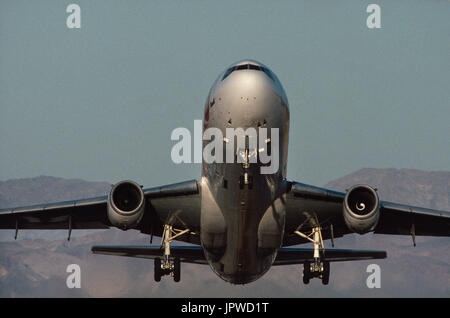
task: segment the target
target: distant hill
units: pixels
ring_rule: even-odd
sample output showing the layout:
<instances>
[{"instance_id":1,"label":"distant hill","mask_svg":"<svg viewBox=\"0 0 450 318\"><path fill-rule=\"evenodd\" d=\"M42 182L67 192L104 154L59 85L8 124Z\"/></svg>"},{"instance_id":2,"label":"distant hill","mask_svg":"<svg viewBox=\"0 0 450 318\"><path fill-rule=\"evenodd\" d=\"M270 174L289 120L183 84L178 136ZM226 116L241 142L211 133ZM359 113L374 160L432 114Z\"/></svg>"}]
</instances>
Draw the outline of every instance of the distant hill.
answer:
<instances>
[{"instance_id":1,"label":"distant hill","mask_svg":"<svg viewBox=\"0 0 450 318\"><path fill-rule=\"evenodd\" d=\"M36 204L77 199L89 197L93 197L106 194L111 187L111 183L101 182L90 182L79 179L66 179L47 176L39 176L34 178L29 178L0 181L0 208L29 205Z\"/></svg>"},{"instance_id":2,"label":"distant hill","mask_svg":"<svg viewBox=\"0 0 450 318\"><path fill-rule=\"evenodd\" d=\"M322 286L319 280L313 280L306 286L301 283L301 266L274 267L258 281L244 286L234 286L223 281L212 272L208 266L182 264L182 280L178 284L166 277L158 284L153 281L153 261L91 254L90 247L96 244L149 244L149 238L135 231L113 230L90 232L80 237L75 237L69 243L66 239L48 240L52 238L66 236L65 231L20 231L18 241L0 241L0 297L166 297L358 297L362 296L373 297L450 297L450 238L417 238L417 248L412 247L411 238L383 235L351 235L336 240L336 248L385 249L388 253L388 260L332 263L329 286ZM432 172L403 169L363 169L328 183L327 187L343 190L356 183L368 183L378 188L381 199L446 210L450 210L450 171ZM0 203L3 207L72 199L103 194L109 190L109 183L97 183L40 176L36 178L0 182ZM366 266L372 263L380 265L382 272L381 290L367 289L365 282L367 277ZM80 265L82 273L81 289L67 289L66 284L66 266L74 263ZM24 239L27 233L45 233L26 237L38 237L47 239ZM154 244L160 243L156 238Z\"/></svg>"}]
</instances>

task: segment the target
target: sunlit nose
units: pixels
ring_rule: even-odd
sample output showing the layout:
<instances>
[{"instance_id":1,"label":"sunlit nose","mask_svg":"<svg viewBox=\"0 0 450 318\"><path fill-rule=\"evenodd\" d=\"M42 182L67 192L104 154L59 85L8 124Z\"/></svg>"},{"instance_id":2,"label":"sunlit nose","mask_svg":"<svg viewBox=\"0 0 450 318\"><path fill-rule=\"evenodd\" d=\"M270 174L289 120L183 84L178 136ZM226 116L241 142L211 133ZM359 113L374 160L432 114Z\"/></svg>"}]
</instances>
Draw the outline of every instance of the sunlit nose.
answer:
<instances>
[{"instance_id":1,"label":"sunlit nose","mask_svg":"<svg viewBox=\"0 0 450 318\"><path fill-rule=\"evenodd\" d=\"M276 92L276 88L275 84L263 71L247 70L243 71L237 71L233 72L230 76L223 81L223 85L225 89L232 90L238 92L242 95L246 97L255 97L265 93Z\"/></svg>"},{"instance_id":2,"label":"sunlit nose","mask_svg":"<svg viewBox=\"0 0 450 318\"><path fill-rule=\"evenodd\" d=\"M205 109L205 127L216 127L221 129L230 128L267 127L280 127L285 121L288 115L288 106L287 99L281 84L275 74L262 64L250 61L243 61L235 64L230 67L223 73L219 77L213 86L208 97Z\"/></svg>"},{"instance_id":3,"label":"sunlit nose","mask_svg":"<svg viewBox=\"0 0 450 318\"><path fill-rule=\"evenodd\" d=\"M251 120L254 118L262 118L270 113L274 111L274 107L279 104L280 99L275 87L263 72L250 71L246 72L243 72L238 72L230 76L229 80L223 83L222 91L228 103L230 113L234 115L235 118L240 118L239 123L245 126L252 125Z\"/></svg>"}]
</instances>

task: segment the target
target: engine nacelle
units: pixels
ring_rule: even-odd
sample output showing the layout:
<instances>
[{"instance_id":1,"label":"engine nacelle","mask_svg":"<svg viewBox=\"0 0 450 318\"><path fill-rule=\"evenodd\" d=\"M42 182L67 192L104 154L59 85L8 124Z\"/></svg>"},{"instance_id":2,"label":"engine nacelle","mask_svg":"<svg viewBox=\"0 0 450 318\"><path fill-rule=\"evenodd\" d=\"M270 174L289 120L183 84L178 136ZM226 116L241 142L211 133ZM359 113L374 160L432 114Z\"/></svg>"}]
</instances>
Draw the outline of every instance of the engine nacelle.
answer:
<instances>
[{"instance_id":1,"label":"engine nacelle","mask_svg":"<svg viewBox=\"0 0 450 318\"><path fill-rule=\"evenodd\" d=\"M118 183L113 186L109 195L107 203L107 212L110 222L115 226L123 230L126 230L134 227L139 224L143 216L145 208L145 203L144 194L141 187L137 183L127 180Z\"/></svg>"},{"instance_id":2,"label":"engine nacelle","mask_svg":"<svg viewBox=\"0 0 450 318\"><path fill-rule=\"evenodd\" d=\"M367 185L356 185L347 191L344 199L343 208L343 214L345 223L350 230L360 234L363 234L374 230L378 223L380 206L378 196L376 190Z\"/></svg>"}]
</instances>

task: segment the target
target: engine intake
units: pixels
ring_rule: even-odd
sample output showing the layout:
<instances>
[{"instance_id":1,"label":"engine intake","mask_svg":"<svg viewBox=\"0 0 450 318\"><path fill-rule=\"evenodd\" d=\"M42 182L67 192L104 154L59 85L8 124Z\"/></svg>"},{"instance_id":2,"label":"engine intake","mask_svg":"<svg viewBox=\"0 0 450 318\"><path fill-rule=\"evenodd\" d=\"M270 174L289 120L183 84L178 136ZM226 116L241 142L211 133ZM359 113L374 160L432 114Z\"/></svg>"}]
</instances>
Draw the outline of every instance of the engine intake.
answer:
<instances>
[{"instance_id":1,"label":"engine intake","mask_svg":"<svg viewBox=\"0 0 450 318\"><path fill-rule=\"evenodd\" d=\"M377 192L371 187L367 185L356 185L347 191L344 199L343 210L344 221L349 229L354 232L361 234L363 234L374 230L378 223L380 206Z\"/></svg>"},{"instance_id":2,"label":"engine intake","mask_svg":"<svg viewBox=\"0 0 450 318\"><path fill-rule=\"evenodd\" d=\"M141 187L136 183L129 180L118 182L113 186L109 195L107 203L107 212L110 222L115 226L123 230L126 230L134 227L138 225L144 213L145 205L144 194Z\"/></svg>"}]
</instances>

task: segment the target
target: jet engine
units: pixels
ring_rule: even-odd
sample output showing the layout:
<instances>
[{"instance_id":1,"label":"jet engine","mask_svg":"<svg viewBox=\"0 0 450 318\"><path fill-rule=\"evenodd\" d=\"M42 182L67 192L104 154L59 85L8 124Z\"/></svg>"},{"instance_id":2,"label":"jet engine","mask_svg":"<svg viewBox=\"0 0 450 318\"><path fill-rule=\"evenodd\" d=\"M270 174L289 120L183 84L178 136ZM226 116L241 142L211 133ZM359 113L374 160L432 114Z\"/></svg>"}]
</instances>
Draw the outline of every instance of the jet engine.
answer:
<instances>
[{"instance_id":1,"label":"jet engine","mask_svg":"<svg viewBox=\"0 0 450 318\"><path fill-rule=\"evenodd\" d=\"M126 230L135 227L139 223L143 216L145 208L144 194L141 187L137 183L127 180L115 184L112 188L107 201L107 214L110 222L115 226L123 230Z\"/></svg>"},{"instance_id":2,"label":"jet engine","mask_svg":"<svg viewBox=\"0 0 450 318\"><path fill-rule=\"evenodd\" d=\"M344 199L343 208L343 214L345 223L350 230L360 234L363 234L374 230L378 223L380 206L378 196L375 189L367 185L356 185L347 191Z\"/></svg>"}]
</instances>

